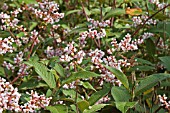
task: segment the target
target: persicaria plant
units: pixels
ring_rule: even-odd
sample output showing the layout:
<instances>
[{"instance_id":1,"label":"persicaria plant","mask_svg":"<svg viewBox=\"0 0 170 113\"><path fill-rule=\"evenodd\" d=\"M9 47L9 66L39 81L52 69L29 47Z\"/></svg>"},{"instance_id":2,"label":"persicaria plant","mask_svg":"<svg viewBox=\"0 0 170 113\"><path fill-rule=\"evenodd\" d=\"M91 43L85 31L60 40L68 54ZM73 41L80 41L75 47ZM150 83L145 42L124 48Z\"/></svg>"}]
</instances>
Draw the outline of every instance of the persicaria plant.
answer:
<instances>
[{"instance_id":1,"label":"persicaria plant","mask_svg":"<svg viewBox=\"0 0 170 113\"><path fill-rule=\"evenodd\" d=\"M33 112L72 113L95 113L93 112L104 113L108 112L111 113L161 113L170 112L170 89L169 85L170 81L170 39L170 1L168 0L112 0L22 0L5 0L0 3L1 8L0 11L0 113L8 113L12 112L25 113Z\"/></svg>"}]
</instances>

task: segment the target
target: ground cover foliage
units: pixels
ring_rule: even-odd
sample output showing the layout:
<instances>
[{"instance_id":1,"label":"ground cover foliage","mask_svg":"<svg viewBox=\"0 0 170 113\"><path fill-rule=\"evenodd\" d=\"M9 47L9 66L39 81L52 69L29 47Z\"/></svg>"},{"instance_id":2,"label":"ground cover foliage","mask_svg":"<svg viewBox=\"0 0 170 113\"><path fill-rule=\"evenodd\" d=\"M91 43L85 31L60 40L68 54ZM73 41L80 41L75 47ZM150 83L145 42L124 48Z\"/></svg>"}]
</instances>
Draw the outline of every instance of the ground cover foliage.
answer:
<instances>
[{"instance_id":1,"label":"ground cover foliage","mask_svg":"<svg viewBox=\"0 0 170 113\"><path fill-rule=\"evenodd\" d=\"M56 113L138 113L161 113L170 112L170 46L170 0L1 0L0 5L0 96L0 113L22 112L25 113L29 112Z\"/></svg>"}]
</instances>

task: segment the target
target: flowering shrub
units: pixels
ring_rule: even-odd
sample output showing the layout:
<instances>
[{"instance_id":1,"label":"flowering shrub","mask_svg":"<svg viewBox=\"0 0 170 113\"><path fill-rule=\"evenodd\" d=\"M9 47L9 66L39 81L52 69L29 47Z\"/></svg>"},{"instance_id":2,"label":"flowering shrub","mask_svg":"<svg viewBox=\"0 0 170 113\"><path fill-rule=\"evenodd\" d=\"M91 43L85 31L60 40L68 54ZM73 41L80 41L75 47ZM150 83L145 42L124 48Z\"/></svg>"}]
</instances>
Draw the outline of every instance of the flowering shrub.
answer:
<instances>
[{"instance_id":1,"label":"flowering shrub","mask_svg":"<svg viewBox=\"0 0 170 113\"><path fill-rule=\"evenodd\" d=\"M120 112L124 113L129 112L136 113L149 112L153 113L160 112L170 112L169 101L170 96L169 92L170 68L169 42L170 34L170 1L152 0L145 1L137 0L112 0L88 0L84 1L78 0L5 0L0 3L1 8L0 11L0 113L13 112L21 112L25 113L30 112L75 113L110 112Z\"/></svg>"}]
</instances>

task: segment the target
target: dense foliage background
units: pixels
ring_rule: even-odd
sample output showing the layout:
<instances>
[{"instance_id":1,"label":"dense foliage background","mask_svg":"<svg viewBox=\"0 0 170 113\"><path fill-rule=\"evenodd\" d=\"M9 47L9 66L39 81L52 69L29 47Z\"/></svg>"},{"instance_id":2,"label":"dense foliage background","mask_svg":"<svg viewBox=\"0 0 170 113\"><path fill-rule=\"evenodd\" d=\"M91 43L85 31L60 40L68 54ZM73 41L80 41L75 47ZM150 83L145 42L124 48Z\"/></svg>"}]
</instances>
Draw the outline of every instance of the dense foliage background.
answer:
<instances>
[{"instance_id":1,"label":"dense foliage background","mask_svg":"<svg viewBox=\"0 0 170 113\"><path fill-rule=\"evenodd\" d=\"M170 0L80 0L1 0L0 5L0 96L0 113L21 112L42 112L46 113L50 112L55 113L119 113L161 113L170 112L170 46Z\"/></svg>"}]
</instances>

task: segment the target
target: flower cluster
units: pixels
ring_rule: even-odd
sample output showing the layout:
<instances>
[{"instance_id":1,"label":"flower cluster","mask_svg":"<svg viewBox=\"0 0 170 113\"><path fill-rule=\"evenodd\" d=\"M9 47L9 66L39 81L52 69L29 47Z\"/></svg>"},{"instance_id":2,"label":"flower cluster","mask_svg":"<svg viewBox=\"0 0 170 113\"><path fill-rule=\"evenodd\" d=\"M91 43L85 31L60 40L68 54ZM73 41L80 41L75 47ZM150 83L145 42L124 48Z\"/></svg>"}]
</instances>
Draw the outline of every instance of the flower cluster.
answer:
<instances>
[{"instance_id":1,"label":"flower cluster","mask_svg":"<svg viewBox=\"0 0 170 113\"><path fill-rule=\"evenodd\" d=\"M136 50L138 49L137 44L137 42L136 41L132 41L131 35L129 33L126 35L125 36L123 39L124 40L121 40L119 44L116 40L117 39L113 39L111 43L114 48L114 49L111 50L117 49L115 50L121 50L125 52L129 51Z\"/></svg>"},{"instance_id":2,"label":"flower cluster","mask_svg":"<svg viewBox=\"0 0 170 113\"><path fill-rule=\"evenodd\" d=\"M15 40L11 37L7 37L9 38L3 38L5 39L0 38L0 54L6 54L8 52L12 53L15 49L12 45L14 41Z\"/></svg>"},{"instance_id":3,"label":"flower cluster","mask_svg":"<svg viewBox=\"0 0 170 113\"><path fill-rule=\"evenodd\" d=\"M98 28L99 27L100 28L107 27L111 24L110 20L108 20L100 22L97 20L91 19L93 18L88 18L88 22L90 22L92 24L88 26L90 29Z\"/></svg>"},{"instance_id":4,"label":"flower cluster","mask_svg":"<svg viewBox=\"0 0 170 113\"><path fill-rule=\"evenodd\" d=\"M52 98L53 97L46 98L44 94L40 95L37 95L39 94L35 91L36 92L32 91L30 92L32 93L28 93L27 91L27 95L28 94L31 96L29 101L23 105L21 107L23 112L34 112L39 109L42 108L44 108L49 105L50 101Z\"/></svg>"},{"instance_id":5,"label":"flower cluster","mask_svg":"<svg viewBox=\"0 0 170 113\"><path fill-rule=\"evenodd\" d=\"M6 82L6 80L0 77L0 112L2 113L4 109L5 110L9 110L17 112L20 112L21 110L21 108L19 104L19 101L21 94L19 94L18 89L13 87L9 82Z\"/></svg>"},{"instance_id":6,"label":"flower cluster","mask_svg":"<svg viewBox=\"0 0 170 113\"><path fill-rule=\"evenodd\" d=\"M23 7L23 10L28 10L32 12L32 13L36 15L36 17L42 19L42 21L44 21L46 23L54 24L54 23L59 21L60 19L64 17L64 13L60 13L58 12L59 8L59 5L53 1L49 2L51 1L46 0L42 0L42 2L38 2L38 6L36 3L34 6L34 7L30 5L27 6L29 7Z\"/></svg>"},{"instance_id":7,"label":"flower cluster","mask_svg":"<svg viewBox=\"0 0 170 113\"><path fill-rule=\"evenodd\" d=\"M166 95L164 94L163 96L159 95L158 96L159 100L161 104L161 106L164 106L169 112L170 110L170 101L168 101Z\"/></svg>"},{"instance_id":8,"label":"flower cluster","mask_svg":"<svg viewBox=\"0 0 170 113\"><path fill-rule=\"evenodd\" d=\"M19 105L19 100L21 96L21 95L18 91L18 89L13 87L12 84L11 84L4 79L0 77L0 112L4 112L2 111L7 110L18 112L25 112L23 113L30 112L35 112L37 109L44 108L49 105L50 101L52 98L53 97L46 98L44 94L39 96L37 92L31 91L30 95L28 92L27 94L31 96L29 101L23 105Z\"/></svg>"},{"instance_id":9,"label":"flower cluster","mask_svg":"<svg viewBox=\"0 0 170 113\"><path fill-rule=\"evenodd\" d=\"M103 97L94 104L97 104L106 103L111 100L108 96L108 95Z\"/></svg>"},{"instance_id":10,"label":"flower cluster","mask_svg":"<svg viewBox=\"0 0 170 113\"><path fill-rule=\"evenodd\" d=\"M144 15L140 16L134 16L132 19L133 23L132 26L136 27L140 25L143 25L145 21L146 21L146 23L144 24L149 25L156 25L157 21L153 19L152 18L147 21L146 20L150 17L147 16L147 15Z\"/></svg>"},{"instance_id":11,"label":"flower cluster","mask_svg":"<svg viewBox=\"0 0 170 113\"><path fill-rule=\"evenodd\" d=\"M168 6L168 3L163 3L165 2L160 3L159 0L149 0L150 3L155 4L156 4L156 6L160 9L164 8L167 4Z\"/></svg>"},{"instance_id":12,"label":"flower cluster","mask_svg":"<svg viewBox=\"0 0 170 113\"><path fill-rule=\"evenodd\" d=\"M75 89L76 87L76 82L74 81L68 84L66 84L62 87L65 89Z\"/></svg>"}]
</instances>

